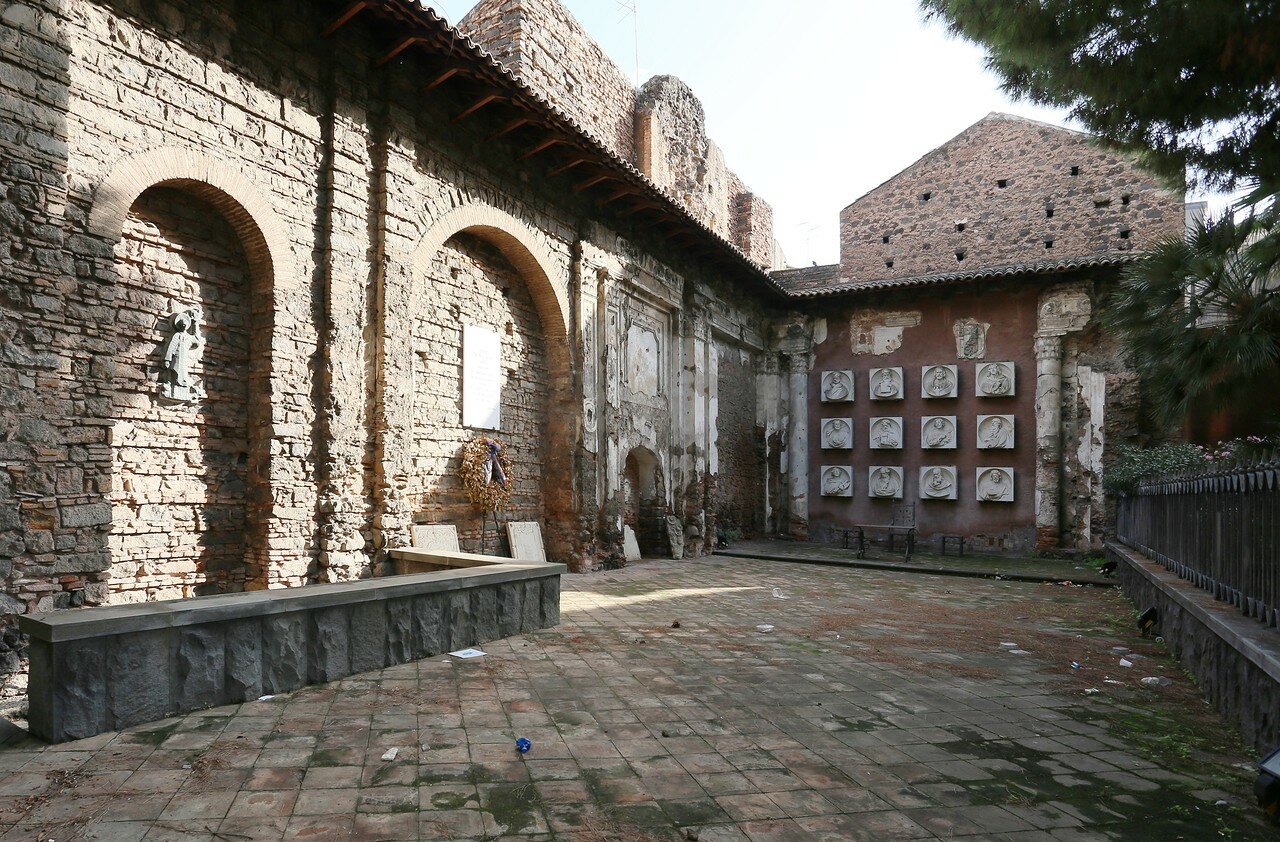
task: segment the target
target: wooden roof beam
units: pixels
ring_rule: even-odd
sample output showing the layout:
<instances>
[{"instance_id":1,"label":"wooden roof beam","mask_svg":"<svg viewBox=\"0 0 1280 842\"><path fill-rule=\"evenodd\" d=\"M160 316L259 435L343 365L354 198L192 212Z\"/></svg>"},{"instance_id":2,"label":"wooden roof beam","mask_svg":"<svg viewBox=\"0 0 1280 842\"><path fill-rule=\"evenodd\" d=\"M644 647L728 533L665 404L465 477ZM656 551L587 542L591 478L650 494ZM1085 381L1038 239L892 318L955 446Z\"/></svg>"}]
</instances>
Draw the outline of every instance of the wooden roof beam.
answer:
<instances>
[{"instance_id":1,"label":"wooden roof beam","mask_svg":"<svg viewBox=\"0 0 1280 842\"><path fill-rule=\"evenodd\" d=\"M630 195L640 195L642 191L640 189L630 185L627 185L615 191L598 203L602 206L606 206L620 199Z\"/></svg>"},{"instance_id":2,"label":"wooden roof beam","mask_svg":"<svg viewBox=\"0 0 1280 842\"><path fill-rule=\"evenodd\" d=\"M561 165L556 167L548 172L548 177L554 177L577 167L592 160L585 157L576 157L571 159L567 162Z\"/></svg>"},{"instance_id":3,"label":"wooden roof beam","mask_svg":"<svg viewBox=\"0 0 1280 842\"><path fill-rule=\"evenodd\" d=\"M459 64L454 64L443 68L425 87L424 92L430 92L454 76L463 73L467 70L466 66Z\"/></svg>"},{"instance_id":4,"label":"wooden roof beam","mask_svg":"<svg viewBox=\"0 0 1280 842\"><path fill-rule=\"evenodd\" d=\"M569 142L566 138L557 135L547 138L541 143L519 156L517 160L523 161L533 157L557 145L568 144Z\"/></svg>"},{"instance_id":5,"label":"wooden roof beam","mask_svg":"<svg viewBox=\"0 0 1280 842\"><path fill-rule=\"evenodd\" d=\"M524 126L531 124L535 122L533 118L528 116L523 116L510 121L499 130L491 135L487 139L491 141L498 139Z\"/></svg>"},{"instance_id":6,"label":"wooden roof beam","mask_svg":"<svg viewBox=\"0 0 1280 842\"><path fill-rule=\"evenodd\" d=\"M420 42L424 42L426 39L420 36L407 36L400 41L391 50L378 59L375 63L374 67L382 67L413 45Z\"/></svg>"},{"instance_id":7,"label":"wooden roof beam","mask_svg":"<svg viewBox=\"0 0 1280 842\"><path fill-rule=\"evenodd\" d=\"M329 37L343 27L360 12L371 5L371 0L359 0L359 2L351 3L344 12L324 29L322 33L324 37Z\"/></svg>"},{"instance_id":8,"label":"wooden roof beam","mask_svg":"<svg viewBox=\"0 0 1280 842\"><path fill-rule=\"evenodd\" d=\"M504 97L500 92L491 90L486 92L470 106L451 120L451 123L457 123L480 110L486 106L498 100L504 99Z\"/></svg>"},{"instance_id":9,"label":"wooden roof beam","mask_svg":"<svg viewBox=\"0 0 1280 842\"><path fill-rule=\"evenodd\" d=\"M616 180L616 176L606 172L597 175L585 180L574 186L573 192L578 193L582 192L605 181Z\"/></svg>"}]
</instances>

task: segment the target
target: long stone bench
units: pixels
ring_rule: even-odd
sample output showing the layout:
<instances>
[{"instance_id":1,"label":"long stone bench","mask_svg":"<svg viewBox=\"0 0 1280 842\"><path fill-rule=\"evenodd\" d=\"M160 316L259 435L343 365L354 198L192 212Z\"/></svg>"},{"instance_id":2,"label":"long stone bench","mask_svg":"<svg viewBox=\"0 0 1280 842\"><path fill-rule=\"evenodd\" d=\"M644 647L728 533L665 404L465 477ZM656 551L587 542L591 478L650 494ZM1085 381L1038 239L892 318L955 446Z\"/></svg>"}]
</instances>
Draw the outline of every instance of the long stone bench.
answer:
<instances>
[{"instance_id":1,"label":"long stone bench","mask_svg":"<svg viewBox=\"0 0 1280 842\"><path fill-rule=\"evenodd\" d=\"M20 629L30 637L29 722L32 735L53 742L78 739L195 710L241 702L431 656L558 624L561 565L406 550L391 553L397 565L420 564L435 571L308 587L64 611L19 617Z\"/></svg>"}]
</instances>

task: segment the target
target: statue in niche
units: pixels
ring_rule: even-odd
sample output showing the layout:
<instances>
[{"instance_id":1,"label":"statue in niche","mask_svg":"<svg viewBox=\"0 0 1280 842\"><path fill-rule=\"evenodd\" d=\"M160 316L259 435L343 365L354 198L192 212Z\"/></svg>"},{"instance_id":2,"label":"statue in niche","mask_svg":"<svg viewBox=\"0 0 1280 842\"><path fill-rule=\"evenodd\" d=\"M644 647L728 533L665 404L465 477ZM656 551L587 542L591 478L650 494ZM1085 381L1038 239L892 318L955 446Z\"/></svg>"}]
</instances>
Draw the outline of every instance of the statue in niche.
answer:
<instances>
[{"instance_id":1,"label":"statue in niche","mask_svg":"<svg viewBox=\"0 0 1280 842\"><path fill-rule=\"evenodd\" d=\"M200 331L202 314L199 308L193 307L174 313L168 320L172 332L164 347L161 361L160 384L161 395L168 400L181 403L194 403L201 398L201 389L191 370L199 359L205 343Z\"/></svg>"},{"instance_id":2,"label":"statue in niche","mask_svg":"<svg viewBox=\"0 0 1280 842\"><path fill-rule=\"evenodd\" d=\"M824 401L835 402L847 401L851 398L853 391L852 381L845 371L834 371L827 374L822 396Z\"/></svg>"},{"instance_id":3,"label":"statue in niche","mask_svg":"<svg viewBox=\"0 0 1280 842\"><path fill-rule=\"evenodd\" d=\"M979 425L980 446L987 449L1004 449L1012 446L1013 425L1009 420L1001 416L990 416Z\"/></svg>"},{"instance_id":4,"label":"statue in niche","mask_svg":"<svg viewBox=\"0 0 1280 842\"><path fill-rule=\"evenodd\" d=\"M826 468L823 473L822 492L823 496L849 496L852 492L852 477L848 469L839 466Z\"/></svg>"},{"instance_id":5,"label":"statue in niche","mask_svg":"<svg viewBox=\"0 0 1280 842\"><path fill-rule=\"evenodd\" d=\"M852 427L846 419L830 419L824 422L823 431L823 447L833 449L848 449L852 447Z\"/></svg>"},{"instance_id":6,"label":"statue in niche","mask_svg":"<svg viewBox=\"0 0 1280 842\"><path fill-rule=\"evenodd\" d=\"M924 447L929 448L946 448L954 446L954 427L948 419L943 417L935 417L926 424L924 436Z\"/></svg>"},{"instance_id":7,"label":"statue in niche","mask_svg":"<svg viewBox=\"0 0 1280 842\"><path fill-rule=\"evenodd\" d=\"M984 367L980 378L979 387L982 394L989 396L1004 396L1012 393L1012 378L1004 363L991 363Z\"/></svg>"},{"instance_id":8,"label":"statue in niche","mask_svg":"<svg viewBox=\"0 0 1280 842\"><path fill-rule=\"evenodd\" d=\"M925 383L925 392L928 397L939 398L951 397L955 389L955 381L951 370L945 366L935 366L928 373Z\"/></svg>"},{"instance_id":9,"label":"statue in niche","mask_svg":"<svg viewBox=\"0 0 1280 842\"><path fill-rule=\"evenodd\" d=\"M881 369L875 377L875 381L872 388L873 397L880 399L898 398L901 390L896 371L889 369Z\"/></svg>"},{"instance_id":10,"label":"statue in niche","mask_svg":"<svg viewBox=\"0 0 1280 842\"><path fill-rule=\"evenodd\" d=\"M900 485L896 471L888 467L882 467L876 470L872 484L872 494L877 497L896 497L899 491Z\"/></svg>"},{"instance_id":11,"label":"statue in niche","mask_svg":"<svg viewBox=\"0 0 1280 842\"><path fill-rule=\"evenodd\" d=\"M883 418L875 423L872 434L872 442L874 447L881 449L895 449L901 447L901 437L898 425L893 419Z\"/></svg>"},{"instance_id":12,"label":"statue in niche","mask_svg":"<svg viewBox=\"0 0 1280 842\"><path fill-rule=\"evenodd\" d=\"M1013 499L1012 478L1004 469L994 468L987 470L980 475L978 486L978 494L979 500L997 502L1009 501Z\"/></svg>"},{"instance_id":13,"label":"statue in niche","mask_svg":"<svg viewBox=\"0 0 1280 842\"><path fill-rule=\"evenodd\" d=\"M948 469L940 467L934 467L927 470L925 479L921 486L922 490L926 497L937 499L949 499L953 497L955 484L952 474Z\"/></svg>"}]
</instances>

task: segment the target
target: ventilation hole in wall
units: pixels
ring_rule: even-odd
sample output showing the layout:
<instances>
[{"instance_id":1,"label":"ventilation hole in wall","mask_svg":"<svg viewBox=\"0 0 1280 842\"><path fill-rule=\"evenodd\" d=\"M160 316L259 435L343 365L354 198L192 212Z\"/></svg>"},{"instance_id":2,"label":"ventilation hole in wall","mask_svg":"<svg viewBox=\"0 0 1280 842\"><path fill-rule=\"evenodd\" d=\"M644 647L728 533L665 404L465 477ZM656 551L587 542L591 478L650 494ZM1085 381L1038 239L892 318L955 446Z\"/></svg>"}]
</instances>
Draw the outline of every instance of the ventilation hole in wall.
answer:
<instances>
[{"instance_id":1,"label":"ventilation hole in wall","mask_svg":"<svg viewBox=\"0 0 1280 842\"><path fill-rule=\"evenodd\" d=\"M1104 199L1095 199L1094 202L1095 208L1098 209L1109 207L1112 201L1108 198Z\"/></svg>"},{"instance_id":2,"label":"ventilation hole in wall","mask_svg":"<svg viewBox=\"0 0 1280 842\"><path fill-rule=\"evenodd\" d=\"M960 222L956 224L956 230L959 232L963 232L966 228L966 223Z\"/></svg>"},{"instance_id":3,"label":"ventilation hole in wall","mask_svg":"<svg viewBox=\"0 0 1280 842\"><path fill-rule=\"evenodd\" d=\"M1131 202L1131 195L1125 193L1121 198L1121 204L1124 206L1128 206Z\"/></svg>"},{"instance_id":4,"label":"ventilation hole in wall","mask_svg":"<svg viewBox=\"0 0 1280 842\"><path fill-rule=\"evenodd\" d=\"M1048 250L1054 248L1054 240L1051 238L1046 238L1044 241L1044 248Z\"/></svg>"},{"instance_id":5,"label":"ventilation hole in wall","mask_svg":"<svg viewBox=\"0 0 1280 842\"><path fill-rule=\"evenodd\" d=\"M1080 175L1080 167L1073 165L1070 169L1070 175L1074 177Z\"/></svg>"},{"instance_id":6,"label":"ventilation hole in wall","mask_svg":"<svg viewBox=\"0 0 1280 842\"><path fill-rule=\"evenodd\" d=\"M966 252L962 249L955 251L956 261L960 262L964 261L966 257Z\"/></svg>"},{"instance_id":7,"label":"ventilation hole in wall","mask_svg":"<svg viewBox=\"0 0 1280 842\"><path fill-rule=\"evenodd\" d=\"M883 235L882 238L882 242L886 244L890 243L890 235Z\"/></svg>"},{"instance_id":8,"label":"ventilation hole in wall","mask_svg":"<svg viewBox=\"0 0 1280 842\"><path fill-rule=\"evenodd\" d=\"M514 336L514 326L513 322L509 321L505 324L505 331L506 335L510 336Z\"/></svg>"},{"instance_id":9,"label":"ventilation hole in wall","mask_svg":"<svg viewBox=\"0 0 1280 842\"><path fill-rule=\"evenodd\" d=\"M1055 212L1053 206L1047 206L1045 210L1045 214L1046 218L1053 218Z\"/></svg>"},{"instance_id":10,"label":"ventilation hole in wall","mask_svg":"<svg viewBox=\"0 0 1280 842\"><path fill-rule=\"evenodd\" d=\"M929 201L932 196L932 191L927 191L921 194L921 201Z\"/></svg>"},{"instance_id":11,"label":"ventilation hole in wall","mask_svg":"<svg viewBox=\"0 0 1280 842\"><path fill-rule=\"evenodd\" d=\"M1001 189L1007 188L1008 184L1008 179L998 179L997 182L997 187Z\"/></svg>"},{"instance_id":12,"label":"ventilation hole in wall","mask_svg":"<svg viewBox=\"0 0 1280 842\"><path fill-rule=\"evenodd\" d=\"M1119 233L1120 238L1126 240L1130 239L1131 233L1130 229L1122 229Z\"/></svg>"},{"instance_id":13,"label":"ventilation hole in wall","mask_svg":"<svg viewBox=\"0 0 1280 842\"><path fill-rule=\"evenodd\" d=\"M884 261L886 268L892 269L894 265L894 259L887 259Z\"/></svg>"}]
</instances>

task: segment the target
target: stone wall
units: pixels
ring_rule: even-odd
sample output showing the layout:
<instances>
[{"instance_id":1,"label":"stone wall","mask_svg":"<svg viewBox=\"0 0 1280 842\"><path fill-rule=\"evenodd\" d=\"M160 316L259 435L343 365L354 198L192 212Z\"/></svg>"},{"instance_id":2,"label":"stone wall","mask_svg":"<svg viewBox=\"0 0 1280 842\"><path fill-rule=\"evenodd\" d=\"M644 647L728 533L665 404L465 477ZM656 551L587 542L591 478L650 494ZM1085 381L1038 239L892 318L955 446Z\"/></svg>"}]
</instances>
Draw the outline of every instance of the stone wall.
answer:
<instances>
[{"instance_id":1,"label":"stone wall","mask_svg":"<svg viewBox=\"0 0 1280 842\"><path fill-rule=\"evenodd\" d=\"M758 399L757 378L759 355L738 345L716 339L715 348L718 358L718 384L716 430L717 467L715 471L717 487L717 525L722 528L738 530L745 536L757 534L763 527L763 433L757 426L756 412Z\"/></svg>"},{"instance_id":2,"label":"stone wall","mask_svg":"<svg viewBox=\"0 0 1280 842\"><path fill-rule=\"evenodd\" d=\"M841 211L841 280L850 281L908 277L1143 249L1161 237L1182 233L1184 222L1182 196L1162 187L1134 163L1097 145L1088 135L1008 115L993 113Z\"/></svg>"}]
</instances>

